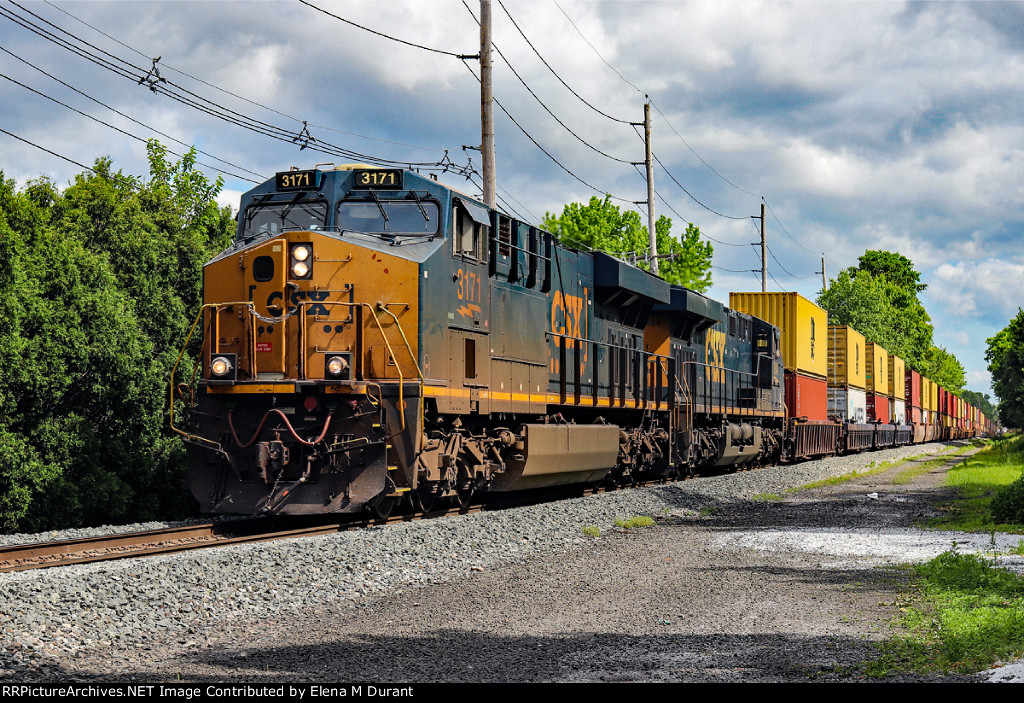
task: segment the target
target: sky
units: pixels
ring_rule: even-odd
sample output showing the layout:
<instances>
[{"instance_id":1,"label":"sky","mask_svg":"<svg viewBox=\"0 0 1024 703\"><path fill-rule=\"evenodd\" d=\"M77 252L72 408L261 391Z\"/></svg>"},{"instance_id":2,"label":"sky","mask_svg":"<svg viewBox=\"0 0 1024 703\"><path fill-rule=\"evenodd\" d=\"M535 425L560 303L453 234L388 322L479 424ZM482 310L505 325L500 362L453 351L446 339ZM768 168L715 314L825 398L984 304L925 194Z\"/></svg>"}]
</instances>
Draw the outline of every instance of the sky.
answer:
<instances>
[{"instance_id":1,"label":"sky","mask_svg":"<svg viewBox=\"0 0 1024 703\"><path fill-rule=\"evenodd\" d=\"M813 300L820 291L822 260L830 279L870 248L900 252L912 260L928 287L920 296L934 323L934 343L955 354L965 367L969 389L992 394L984 356L986 340L1008 324L1024 300L1024 3L699 1L493 0L494 94L497 101L495 128L499 204L523 220L539 223L545 214L608 192L622 208L646 199L646 182L633 164L644 160L642 126L645 96L651 100L656 212L671 217L678 233L692 221L714 246L712 297L727 302L729 291L760 291L759 215L762 198L767 206L768 290L796 291ZM224 179L222 202L236 205L241 192L287 168L380 159L444 168L440 180L471 194L479 194L479 151L480 107L477 61L457 58L479 51L479 0L325 0L262 2L0 1L0 172L21 184L44 175L64 186L101 156L129 175L147 175L145 139L156 138L178 154L195 145L203 172Z\"/></svg>"}]
</instances>

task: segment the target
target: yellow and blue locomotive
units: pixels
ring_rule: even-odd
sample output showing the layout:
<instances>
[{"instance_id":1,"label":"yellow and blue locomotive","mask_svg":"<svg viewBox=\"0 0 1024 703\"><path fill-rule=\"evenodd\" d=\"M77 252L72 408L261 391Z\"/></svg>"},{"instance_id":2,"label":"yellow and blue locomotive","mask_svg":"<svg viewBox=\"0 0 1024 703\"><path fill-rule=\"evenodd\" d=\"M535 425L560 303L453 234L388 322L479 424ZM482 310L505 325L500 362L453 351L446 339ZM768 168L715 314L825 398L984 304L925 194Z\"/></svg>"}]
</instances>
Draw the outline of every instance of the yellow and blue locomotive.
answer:
<instances>
[{"instance_id":1,"label":"yellow and blue locomotive","mask_svg":"<svg viewBox=\"0 0 1024 703\"><path fill-rule=\"evenodd\" d=\"M440 499L466 504L474 494L569 484L679 476L703 466L769 463L782 457L786 421L779 329L608 255L569 248L547 233L415 172L356 165L283 172L242 196L235 243L205 266L198 381L179 387L187 417L176 419L189 447L188 485L204 512L291 514L348 513L370 509L382 515L402 501L424 511Z\"/></svg>"}]
</instances>

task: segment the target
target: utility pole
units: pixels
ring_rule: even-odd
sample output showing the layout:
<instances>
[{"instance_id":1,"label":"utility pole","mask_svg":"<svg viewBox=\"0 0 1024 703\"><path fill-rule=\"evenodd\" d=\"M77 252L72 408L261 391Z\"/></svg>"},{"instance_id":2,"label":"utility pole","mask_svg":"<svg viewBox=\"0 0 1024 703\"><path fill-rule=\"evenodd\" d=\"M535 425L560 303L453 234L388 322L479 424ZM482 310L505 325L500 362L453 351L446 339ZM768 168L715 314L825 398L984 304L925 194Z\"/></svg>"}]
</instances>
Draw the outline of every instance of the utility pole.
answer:
<instances>
[{"instance_id":1,"label":"utility pole","mask_svg":"<svg viewBox=\"0 0 1024 703\"><path fill-rule=\"evenodd\" d=\"M645 158L647 186L648 221L651 270L656 275L659 271L658 262L657 241L655 223L655 197L653 181L653 168L651 136L650 100L646 100L644 107L645 153Z\"/></svg>"},{"instance_id":2,"label":"utility pole","mask_svg":"<svg viewBox=\"0 0 1024 703\"><path fill-rule=\"evenodd\" d=\"M492 73L491 42L491 0L481 0L480 42L482 142L481 146L483 193L483 200L489 207L496 208L495 179L495 164Z\"/></svg>"},{"instance_id":3,"label":"utility pole","mask_svg":"<svg viewBox=\"0 0 1024 703\"><path fill-rule=\"evenodd\" d=\"M827 281L825 265L825 257L822 253L821 261L822 269L821 271L823 288L822 287L823 292L827 290Z\"/></svg>"},{"instance_id":4,"label":"utility pole","mask_svg":"<svg viewBox=\"0 0 1024 703\"><path fill-rule=\"evenodd\" d=\"M760 212L761 236L761 251L762 269L761 267L762 289L763 294L767 292L767 262L766 260L767 252L765 232L765 204L762 197Z\"/></svg>"}]
</instances>

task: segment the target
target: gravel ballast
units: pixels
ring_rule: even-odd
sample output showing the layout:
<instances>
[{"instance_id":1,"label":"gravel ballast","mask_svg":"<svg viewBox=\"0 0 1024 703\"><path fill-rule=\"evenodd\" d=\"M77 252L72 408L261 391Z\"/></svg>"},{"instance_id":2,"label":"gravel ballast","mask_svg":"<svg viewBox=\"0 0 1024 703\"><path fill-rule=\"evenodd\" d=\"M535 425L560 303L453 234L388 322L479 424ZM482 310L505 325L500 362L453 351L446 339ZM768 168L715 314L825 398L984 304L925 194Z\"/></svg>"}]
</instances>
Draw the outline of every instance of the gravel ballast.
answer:
<instances>
[{"instance_id":1,"label":"gravel ballast","mask_svg":"<svg viewBox=\"0 0 1024 703\"><path fill-rule=\"evenodd\" d=\"M705 478L536 506L379 527L323 537L201 550L181 554L0 575L0 677L10 680L315 681L739 681L842 680L844 668L870 656L870 642L884 635L902 573L885 567L930 558L956 544L961 551L993 549L991 536L919 531L911 524L929 514L939 488L930 473L905 486L891 486L879 475L838 486L795 493L783 500L751 500L882 462L946 449L941 445L927 445ZM616 531L614 520L638 515L655 516L653 528ZM996 535L995 549L1015 547L1020 537ZM15 536L19 542L73 535ZM599 538L583 534L586 526L599 528Z\"/></svg>"}]
</instances>

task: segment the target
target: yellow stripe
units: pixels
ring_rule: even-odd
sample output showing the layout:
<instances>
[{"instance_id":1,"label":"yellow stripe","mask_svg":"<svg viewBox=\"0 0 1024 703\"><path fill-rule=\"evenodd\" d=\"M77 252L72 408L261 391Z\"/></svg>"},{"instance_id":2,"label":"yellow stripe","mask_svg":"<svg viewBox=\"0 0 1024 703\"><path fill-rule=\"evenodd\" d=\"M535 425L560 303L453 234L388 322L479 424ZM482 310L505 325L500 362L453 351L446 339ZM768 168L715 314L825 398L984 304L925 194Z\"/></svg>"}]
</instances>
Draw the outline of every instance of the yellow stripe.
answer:
<instances>
[{"instance_id":1,"label":"yellow stripe","mask_svg":"<svg viewBox=\"0 0 1024 703\"><path fill-rule=\"evenodd\" d=\"M239 383L232 385L227 385L207 386L207 392L213 394L259 393L295 393L295 385L291 383L261 384L249 384Z\"/></svg>"}]
</instances>

